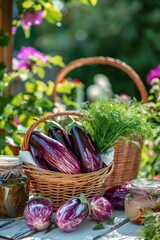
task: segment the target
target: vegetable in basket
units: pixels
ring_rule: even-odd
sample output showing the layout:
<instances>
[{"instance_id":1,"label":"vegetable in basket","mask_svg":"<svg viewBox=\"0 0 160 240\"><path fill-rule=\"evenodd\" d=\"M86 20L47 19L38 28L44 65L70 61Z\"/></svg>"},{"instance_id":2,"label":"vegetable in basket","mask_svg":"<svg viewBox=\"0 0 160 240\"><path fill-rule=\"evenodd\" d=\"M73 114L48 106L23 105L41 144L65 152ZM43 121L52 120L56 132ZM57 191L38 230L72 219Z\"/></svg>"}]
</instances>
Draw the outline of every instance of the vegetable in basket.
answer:
<instances>
[{"instance_id":1,"label":"vegetable in basket","mask_svg":"<svg viewBox=\"0 0 160 240\"><path fill-rule=\"evenodd\" d=\"M37 231L41 231L46 230L49 226L51 222L53 213L53 208L50 199L40 196L36 196L38 197L34 197L29 200L24 209L24 218L28 226L33 230Z\"/></svg>"},{"instance_id":2,"label":"vegetable in basket","mask_svg":"<svg viewBox=\"0 0 160 240\"><path fill-rule=\"evenodd\" d=\"M71 145L67 134L66 132L61 130L60 128L56 127L51 127L50 129L49 127L48 135L52 138L56 140L65 146L69 149L71 149Z\"/></svg>"},{"instance_id":3,"label":"vegetable in basket","mask_svg":"<svg viewBox=\"0 0 160 240\"><path fill-rule=\"evenodd\" d=\"M45 129L47 133L48 131L48 136L49 136L54 139L56 140L65 146L69 149L71 150L71 144L69 139L68 134L62 126L58 123L52 120L52 121L49 122L49 121L45 123Z\"/></svg>"},{"instance_id":4,"label":"vegetable in basket","mask_svg":"<svg viewBox=\"0 0 160 240\"><path fill-rule=\"evenodd\" d=\"M81 172L81 168L78 160L74 154L66 147L62 144L41 132L35 131L31 134L29 141L29 144L42 154L44 160L51 170L56 170L63 173L74 174L82 173Z\"/></svg>"},{"instance_id":5,"label":"vegetable in basket","mask_svg":"<svg viewBox=\"0 0 160 240\"><path fill-rule=\"evenodd\" d=\"M112 205L111 202L102 196L95 196L91 198L90 198L88 202L89 202L90 210L90 215L93 220L98 221L104 221L108 219L112 216L114 210Z\"/></svg>"},{"instance_id":6,"label":"vegetable in basket","mask_svg":"<svg viewBox=\"0 0 160 240\"><path fill-rule=\"evenodd\" d=\"M69 138L72 145L72 147L73 151L78 158L81 162L82 166L82 171L87 173L89 172L93 172L101 169L102 167L102 160L100 154L93 141L89 133L78 126L72 126L70 131Z\"/></svg>"},{"instance_id":7,"label":"vegetable in basket","mask_svg":"<svg viewBox=\"0 0 160 240\"><path fill-rule=\"evenodd\" d=\"M34 147L34 146L29 145L29 148L28 149L32 156L34 160L34 161L38 167L39 167L43 169L50 169L50 168L46 161L44 161L43 154L35 148Z\"/></svg>"},{"instance_id":8,"label":"vegetable in basket","mask_svg":"<svg viewBox=\"0 0 160 240\"><path fill-rule=\"evenodd\" d=\"M89 211L88 207L88 203L86 202L85 197L83 200L84 195L82 193L80 197L76 197L69 200L59 207L57 211L56 210L56 215L55 220L56 224L62 231L67 232L71 232L77 229L82 222L88 215Z\"/></svg>"}]
</instances>

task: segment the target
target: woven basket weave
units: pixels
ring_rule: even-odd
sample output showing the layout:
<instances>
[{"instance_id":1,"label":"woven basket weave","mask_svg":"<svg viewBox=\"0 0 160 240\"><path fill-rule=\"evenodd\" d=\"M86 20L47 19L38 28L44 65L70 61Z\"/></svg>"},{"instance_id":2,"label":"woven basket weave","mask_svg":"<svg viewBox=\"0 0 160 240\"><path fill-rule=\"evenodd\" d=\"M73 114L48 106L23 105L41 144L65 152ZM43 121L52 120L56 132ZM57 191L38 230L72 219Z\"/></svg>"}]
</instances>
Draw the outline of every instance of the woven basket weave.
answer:
<instances>
[{"instance_id":1,"label":"woven basket weave","mask_svg":"<svg viewBox=\"0 0 160 240\"><path fill-rule=\"evenodd\" d=\"M106 179L105 185L105 189L115 185L122 184L131 180L137 177L139 166L141 155L141 151L143 143L143 139L136 139L139 143L139 147L132 143L127 143L123 141L118 144L114 147L115 151L114 158L114 168L113 172L110 177ZM52 101L55 102L56 100L56 94L57 84L71 71L77 68L77 67L81 67L85 65L99 64L104 65L109 65L117 68L125 72L135 84L140 94L143 103L147 103L147 92L145 87L141 79L137 73L130 66L123 62L118 59L107 57L97 56L99 57L93 57L83 58L77 59L71 62L62 69L57 76L55 80L55 83L51 97Z\"/></svg>"},{"instance_id":2,"label":"woven basket weave","mask_svg":"<svg viewBox=\"0 0 160 240\"><path fill-rule=\"evenodd\" d=\"M110 166L104 166L101 170L89 173L75 174L66 174L42 169L32 165L26 162L24 162L23 168L25 172L30 178L31 185L31 189L33 193L33 195L37 195L41 192L45 197L49 197L52 200L54 209L55 210L61 205L69 199L75 196L79 196L83 192L87 198L91 197L98 194L102 193L105 180L109 177L113 170L114 166L113 161ZM25 135L23 141L21 148L21 151L27 151L28 147L28 144L30 136L33 131L39 124L51 119L58 117L70 116L77 117L82 117L83 115L77 112L71 112L68 111L59 113L53 114L43 117L30 126Z\"/></svg>"}]
</instances>

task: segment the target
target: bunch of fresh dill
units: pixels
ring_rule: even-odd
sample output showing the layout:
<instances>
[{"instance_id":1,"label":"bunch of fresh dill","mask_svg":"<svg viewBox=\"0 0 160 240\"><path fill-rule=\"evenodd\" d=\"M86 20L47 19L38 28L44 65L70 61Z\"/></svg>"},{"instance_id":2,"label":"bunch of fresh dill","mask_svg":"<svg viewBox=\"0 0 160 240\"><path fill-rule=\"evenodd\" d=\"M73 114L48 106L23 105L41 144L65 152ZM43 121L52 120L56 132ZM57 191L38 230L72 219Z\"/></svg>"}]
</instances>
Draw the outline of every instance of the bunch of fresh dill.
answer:
<instances>
[{"instance_id":1,"label":"bunch of fresh dill","mask_svg":"<svg viewBox=\"0 0 160 240\"><path fill-rule=\"evenodd\" d=\"M120 101L115 101L113 98L108 100L97 100L93 102L86 102L83 106L81 110L84 114L84 117L80 120L82 124L90 134L96 144L98 148L101 153L105 153L108 149L118 143L122 140L135 142L135 137L145 137L146 135L151 136L154 128L152 123L148 121L147 113L144 105L139 102L135 100L130 102Z\"/></svg>"}]
</instances>

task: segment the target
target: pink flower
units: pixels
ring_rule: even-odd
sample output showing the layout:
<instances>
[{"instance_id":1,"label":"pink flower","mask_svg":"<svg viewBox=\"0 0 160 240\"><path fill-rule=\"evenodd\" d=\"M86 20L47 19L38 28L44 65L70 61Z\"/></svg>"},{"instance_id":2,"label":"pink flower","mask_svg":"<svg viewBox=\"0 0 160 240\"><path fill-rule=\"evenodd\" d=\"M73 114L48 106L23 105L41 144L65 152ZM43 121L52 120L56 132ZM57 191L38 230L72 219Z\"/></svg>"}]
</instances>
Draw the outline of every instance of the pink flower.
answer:
<instances>
[{"instance_id":1,"label":"pink flower","mask_svg":"<svg viewBox=\"0 0 160 240\"><path fill-rule=\"evenodd\" d=\"M26 11L21 17L21 23L23 28L27 28L33 25L40 25L42 23L43 19L43 11L38 11L32 12Z\"/></svg>"},{"instance_id":2,"label":"pink flower","mask_svg":"<svg viewBox=\"0 0 160 240\"><path fill-rule=\"evenodd\" d=\"M152 69L149 73L147 77L147 82L150 86L151 84L153 79L155 78L159 78L160 80L160 65L159 65L154 69Z\"/></svg>"},{"instance_id":3,"label":"pink flower","mask_svg":"<svg viewBox=\"0 0 160 240\"><path fill-rule=\"evenodd\" d=\"M149 156L152 157L156 156L155 155L155 152L152 150L149 151Z\"/></svg>"},{"instance_id":4,"label":"pink flower","mask_svg":"<svg viewBox=\"0 0 160 240\"><path fill-rule=\"evenodd\" d=\"M131 102L131 97L126 94L120 94L119 97L120 99L126 101L127 102Z\"/></svg>"},{"instance_id":5,"label":"pink flower","mask_svg":"<svg viewBox=\"0 0 160 240\"><path fill-rule=\"evenodd\" d=\"M19 118L17 116L13 121L13 125L16 126L20 125Z\"/></svg>"},{"instance_id":6,"label":"pink flower","mask_svg":"<svg viewBox=\"0 0 160 240\"><path fill-rule=\"evenodd\" d=\"M23 46L25 47L22 47L20 51L17 56L17 57L19 60L18 65L18 69L25 68L29 70L30 72L32 69L32 64L37 61L44 61L42 62L47 63L48 60L46 55L40 52L34 48L29 46L27 47Z\"/></svg>"},{"instance_id":7,"label":"pink flower","mask_svg":"<svg viewBox=\"0 0 160 240\"><path fill-rule=\"evenodd\" d=\"M153 147L155 144L153 140L151 141L149 141L149 146Z\"/></svg>"},{"instance_id":8,"label":"pink flower","mask_svg":"<svg viewBox=\"0 0 160 240\"><path fill-rule=\"evenodd\" d=\"M16 35L15 34L17 30L17 27L16 26L12 26L12 35Z\"/></svg>"}]
</instances>

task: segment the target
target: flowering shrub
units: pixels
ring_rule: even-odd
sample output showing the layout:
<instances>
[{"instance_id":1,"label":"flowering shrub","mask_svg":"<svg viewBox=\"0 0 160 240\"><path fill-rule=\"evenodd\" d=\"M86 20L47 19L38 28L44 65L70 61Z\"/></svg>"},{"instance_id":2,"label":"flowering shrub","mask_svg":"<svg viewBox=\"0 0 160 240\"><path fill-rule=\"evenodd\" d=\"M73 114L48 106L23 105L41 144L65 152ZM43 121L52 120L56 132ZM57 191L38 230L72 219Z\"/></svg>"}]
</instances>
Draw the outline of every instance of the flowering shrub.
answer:
<instances>
[{"instance_id":1,"label":"flowering shrub","mask_svg":"<svg viewBox=\"0 0 160 240\"><path fill-rule=\"evenodd\" d=\"M6 72L6 67L4 63L0 63L0 101L1 105L0 110L0 154L6 154L11 155L13 154L11 146L21 146L23 135L26 130L33 122L33 117L39 117L46 114L51 111L55 111L55 108L60 109L63 105L54 104L50 99L54 83L53 84L53 79L44 81L46 68L52 68L55 66L63 67L64 65L61 56L54 56L46 55L30 46L23 46L18 54L16 59L13 59L13 72ZM61 12L57 9L55 0L17 0L16 2L18 10L18 18L13 20L12 33L14 35L18 27L22 27L27 38L30 36L30 30L33 25L40 25L44 20L52 24L60 23L62 16ZM74 82L65 83L65 89L63 93L63 99L65 104L74 105L75 104L68 94L79 87L81 84ZM24 85L24 91L14 95L10 90L16 81L21 81ZM2 28L0 31L0 47L8 46L10 34L4 33ZM90 4L95 5L98 0L78 0L84 4ZM59 86L59 91L62 91L62 87Z\"/></svg>"},{"instance_id":2,"label":"flowering shrub","mask_svg":"<svg viewBox=\"0 0 160 240\"><path fill-rule=\"evenodd\" d=\"M62 79L62 81L61 82L57 84L57 88L56 91L57 93L56 102L60 102L62 104L66 106L66 109L77 109L81 106L80 105L84 99L84 86L82 82L78 79L73 79L67 78L69 79Z\"/></svg>"},{"instance_id":3,"label":"flowering shrub","mask_svg":"<svg viewBox=\"0 0 160 240\"><path fill-rule=\"evenodd\" d=\"M39 10L41 11L36 11L32 13L33 12L26 11L21 17L21 23L23 28L25 29L33 25L40 25L42 23L43 19L43 11Z\"/></svg>"},{"instance_id":4,"label":"flowering shrub","mask_svg":"<svg viewBox=\"0 0 160 240\"><path fill-rule=\"evenodd\" d=\"M159 65L154 69L152 69L149 73L147 77L147 83L150 85L152 85L155 78L156 78L160 79L160 65Z\"/></svg>"},{"instance_id":5,"label":"flowering shrub","mask_svg":"<svg viewBox=\"0 0 160 240\"><path fill-rule=\"evenodd\" d=\"M20 25L23 29L26 37L28 38L30 35L30 27L36 25L41 25L44 19L48 22L53 24L57 23L61 21L62 16L61 12L57 9L53 1L47 0L49 1L41 0L34 0L36 1L28 0L17 0L17 4L19 15L19 19L17 19L13 21L14 31L15 33L15 28L20 27Z\"/></svg>"},{"instance_id":6,"label":"flowering shrub","mask_svg":"<svg viewBox=\"0 0 160 240\"><path fill-rule=\"evenodd\" d=\"M153 177L156 175L160 175L160 131L158 131L157 135L153 138L149 139L145 139L144 145L142 153L142 157L139 175L141 177ZM147 81L151 86L151 90L150 88L147 106L147 110L149 117L150 121L151 121L158 126L160 126L160 66L159 64L156 68L150 71L147 77Z\"/></svg>"},{"instance_id":7,"label":"flowering shrub","mask_svg":"<svg viewBox=\"0 0 160 240\"><path fill-rule=\"evenodd\" d=\"M59 56L52 57L44 54L31 47L22 47L21 51L17 54L16 65L11 73L5 73L0 84L1 93L0 98L1 103L0 114L1 115L0 122L0 128L1 134L3 128L3 134L0 135L0 154L11 154L8 144L17 146L21 145L23 134L28 126L33 122L33 117L39 117L40 115L44 115L50 111L54 108L54 103L51 102L50 97L53 87L54 83L50 80L45 83L43 80L45 73L46 68L50 67L54 67L56 65L61 67L64 65L61 57ZM15 95L10 94L6 94L6 92L11 85L17 81L22 81L24 85L24 92L20 92L14 96Z\"/></svg>"},{"instance_id":8,"label":"flowering shrub","mask_svg":"<svg viewBox=\"0 0 160 240\"><path fill-rule=\"evenodd\" d=\"M24 47L26 46L22 47L20 52L19 52L17 56L18 62L18 69L20 69L24 68L29 70L30 72L33 68L33 64L38 64L35 62L41 62L41 64L44 64L48 62L48 60L47 56L44 56L46 55L42 53L31 47Z\"/></svg>"}]
</instances>

